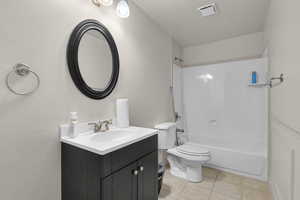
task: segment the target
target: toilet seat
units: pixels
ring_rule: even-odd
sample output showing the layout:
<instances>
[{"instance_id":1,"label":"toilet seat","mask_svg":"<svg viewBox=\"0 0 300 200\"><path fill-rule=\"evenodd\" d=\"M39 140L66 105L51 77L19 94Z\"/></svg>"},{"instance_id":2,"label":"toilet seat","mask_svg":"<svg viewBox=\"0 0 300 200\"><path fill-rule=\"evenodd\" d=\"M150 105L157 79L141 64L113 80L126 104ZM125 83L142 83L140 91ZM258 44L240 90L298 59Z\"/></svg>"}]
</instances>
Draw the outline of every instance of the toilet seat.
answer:
<instances>
[{"instance_id":1,"label":"toilet seat","mask_svg":"<svg viewBox=\"0 0 300 200\"><path fill-rule=\"evenodd\" d=\"M176 156L180 158L182 158L189 161L202 162L206 162L211 159L210 154L209 152L207 153L199 154L199 152L195 154L192 153L180 152L180 149L179 151L177 146L176 148L171 149L170 148L167 152L172 155ZM205 152L204 150L203 152ZM192 154L194 155L191 155Z\"/></svg>"},{"instance_id":2,"label":"toilet seat","mask_svg":"<svg viewBox=\"0 0 300 200\"><path fill-rule=\"evenodd\" d=\"M173 148L168 150L168 156L167 158L169 162L171 170L171 174L175 176L183 178L191 182L200 182L203 180L202 171L202 165L203 165L208 162L211 158L209 151L203 148L199 145L192 143L187 143L187 144Z\"/></svg>"},{"instance_id":3,"label":"toilet seat","mask_svg":"<svg viewBox=\"0 0 300 200\"><path fill-rule=\"evenodd\" d=\"M210 155L209 151L207 149L203 149L202 147L197 144L193 143L189 143L182 145L176 148L176 150L180 153L192 156L206 156Z\"/></svg>"}]
</instances>

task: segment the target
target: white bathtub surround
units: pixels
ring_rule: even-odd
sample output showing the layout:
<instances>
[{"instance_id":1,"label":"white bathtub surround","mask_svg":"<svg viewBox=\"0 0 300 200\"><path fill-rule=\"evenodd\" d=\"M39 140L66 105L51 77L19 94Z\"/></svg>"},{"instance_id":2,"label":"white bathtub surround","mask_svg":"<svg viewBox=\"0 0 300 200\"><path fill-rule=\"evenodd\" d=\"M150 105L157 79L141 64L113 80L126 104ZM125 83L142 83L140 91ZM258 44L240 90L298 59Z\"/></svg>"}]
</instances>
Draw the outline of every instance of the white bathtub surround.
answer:
<instances>
[{"instance_id":1,"label":"white bathtub surround","mask_svg":"<svg viewBox=\"0 0 300 200\"><path fill-rule=\"evenodd\" d=\"M210 166L263 180L267 180L267 146L268 136L267 132L268 128L267 124L268 120L268 98L267 89L263 88L255 88L247 87L251 79L250 75L252 71L257 71L259 82L264 82L267 75L267 59L255 59L250 60L209 65L184 68L182 70L182 79L183 83L182 94L183 105L185 117L185 130L189 137L190 142L197 143L211 152L212 159L208 163Z\"/></svg>"}]
</instances>

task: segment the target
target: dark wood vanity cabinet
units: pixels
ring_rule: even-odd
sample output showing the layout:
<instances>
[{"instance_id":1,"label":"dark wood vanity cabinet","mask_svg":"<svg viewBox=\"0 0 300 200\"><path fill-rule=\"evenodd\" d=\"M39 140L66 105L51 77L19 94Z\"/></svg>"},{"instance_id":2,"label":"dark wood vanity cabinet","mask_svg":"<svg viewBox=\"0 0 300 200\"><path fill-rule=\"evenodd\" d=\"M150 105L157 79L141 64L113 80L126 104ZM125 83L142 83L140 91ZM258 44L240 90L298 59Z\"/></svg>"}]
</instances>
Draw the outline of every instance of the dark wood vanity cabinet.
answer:
<instances>
[{"instance_id":1,"label":"dark wood vanity cabinet","mask_svg":"<svg viewBox=\"0 0 300 200\"><path fill-rule=\"evenodd\" d=\"M157 185L158 185L157 178L158 163L157 158L157 136L153 136L142 141L133 144L103 156L98 155L67 144L62 144L62 200L157 200L158 196Z\"/></svg>"},{"instance_id":2,"label":"dark wood vanity cabinet","mask_svg":"<svg viewBox=\"0 0 300 200\"><path fill-rule=\"evenodd\" d=\"M102 182L102 188L103 200L157 200L157 152L153 152L136 162L105 178Z\"/></svg>"}]
</instances>

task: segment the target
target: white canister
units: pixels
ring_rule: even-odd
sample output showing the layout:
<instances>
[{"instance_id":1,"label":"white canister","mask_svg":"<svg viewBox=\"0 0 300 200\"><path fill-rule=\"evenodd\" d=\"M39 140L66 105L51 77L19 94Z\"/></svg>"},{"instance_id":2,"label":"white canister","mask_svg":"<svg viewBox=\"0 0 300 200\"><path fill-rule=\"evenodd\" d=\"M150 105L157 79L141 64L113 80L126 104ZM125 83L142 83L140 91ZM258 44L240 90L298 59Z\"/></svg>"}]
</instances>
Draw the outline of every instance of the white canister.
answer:
<instances>
[{"instance_id":1,"label":"white canister","mask_svg":"<svg viewBox=\"0 0 300 200\"><path fill-rule=\"evenodd\" d=\"M128 99L123 98L121 99L117 99L116 104L116 117L117 127L122 128L128 128L130 124L129 121L129 104Z\"/></svg>"}]
</instances>

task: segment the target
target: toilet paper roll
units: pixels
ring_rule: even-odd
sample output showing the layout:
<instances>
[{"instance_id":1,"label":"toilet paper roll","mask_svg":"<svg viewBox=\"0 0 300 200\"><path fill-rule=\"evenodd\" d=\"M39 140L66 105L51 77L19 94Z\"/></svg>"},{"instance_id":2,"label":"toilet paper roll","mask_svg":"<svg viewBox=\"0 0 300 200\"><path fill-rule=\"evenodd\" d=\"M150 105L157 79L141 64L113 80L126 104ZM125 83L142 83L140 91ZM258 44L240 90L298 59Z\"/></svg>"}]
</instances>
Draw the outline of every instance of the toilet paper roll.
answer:
<instances>
[{"instance_id":1,"label":"toilet paper roll","mask_svg":"<svg viewBox=\"0 0 300 200\"><path fill-rule=\"evenodd\" d=\"M117 99L116 104L116 117L117 127L122 128L128 128L129 126L129 106L128 99Z\"/></svg>"}]
</instances>

